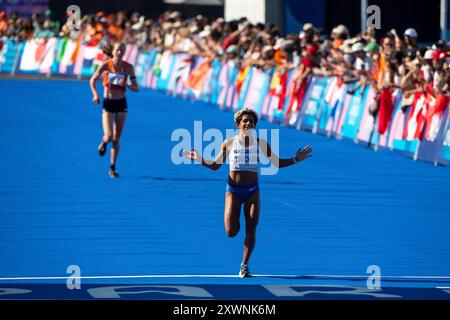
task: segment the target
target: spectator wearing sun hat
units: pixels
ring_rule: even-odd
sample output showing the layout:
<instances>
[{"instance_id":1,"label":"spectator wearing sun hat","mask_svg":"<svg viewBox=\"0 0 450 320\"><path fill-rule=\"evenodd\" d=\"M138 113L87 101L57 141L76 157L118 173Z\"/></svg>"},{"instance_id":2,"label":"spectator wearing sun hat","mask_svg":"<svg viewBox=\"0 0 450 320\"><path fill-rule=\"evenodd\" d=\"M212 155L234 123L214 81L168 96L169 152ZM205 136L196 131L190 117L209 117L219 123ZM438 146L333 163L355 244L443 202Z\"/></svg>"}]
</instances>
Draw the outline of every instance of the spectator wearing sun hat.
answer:
<instances>
[{"instance_id":1,"label":"spectator wearing sun hat","mask_svg":"<svg viewBox=\"0 0 450 320\"><path fill-rule=\"evenodd\" d=\"M345 40L348 39L349 34L348 29L345 25L339 25L334 28L333 28L331 33L331 37L333 40L333 47L334 49L338 49L343 45Z\"/></svg>"},{"instance_id":2,"label":"spectator wearing sun hat","mask_svg":"<svg viewBox=\"0 0 450 320\"><path fill-rule=\"evenodd\" d=\"M417 42L418 35L417 31L413 28L409 28L405 30L404 35L405 46L406 54L414 55L417 50L417 46L416 42Z\"/></svg>"},{"instance_id":3,"label":"spectator wearing sun hat","mask_svg":"<svg viewBox=\"0 0 450 320\"><path fill-rule=\"evenodd\" d=\"M316 33L318 31L314 26L312 23L305 23L302 28L302 31L304 35L304 37L306 37L311 34Z\"/></svg>"},{"instance_id":4,"label":"spectator wearing sun hat","mask_svg":"<svg viewBox=\"0 0 450 320\"><path fill-rule=\"evenodd\" d=\"M365 51L365 45L361 42L356 42L356 43L352 45L352 52L355 57L354 68L357 74L361 76L368 76L368 71L369 73L372 69L372 65L370 59L367 55Z\"/></svg>"},{"instance_id":5,"label":"spectator wearing sun hat","mask_svg":"<svg viewBox=\"0 0 450 320\"><path fill-rule=\"evenodd\" d=\"M409 28L405 30L404 35L410 38L411 39L417 40L418 36L418 35L417 31L413 28Z\"/></svg>"},{"instance_id":6,"label":"spectator wearing sun hat","mask_svg":"<svg viewBox=\"0 0 450 320\"><path fill-rule=\"evenodd\" d=\"M448 56L446 52L440 49L438 49L434 51L432 56L433 66L435 70L441 70L443 67L444 62L446 62Z\"/></svg>"},{"instance_id":7,"label":"spectator wearing sun hat","mask_svg":"<svg viewBox=\"0 0 450 320\"><path fill-rule=\"evenodd\" d=\"M423 62L421 66L421 70L423 78L427 83L431 83L431 82L433 78L433 58L434 50L430 49L429 49L425 51L423 58Z\"/></svg>"},{"instance_id":8,"label":"spectator wearing sun hat","mask_svg":"<svg viewBox=\"0 0 450 320\"><path fill-rule=\"evenodd\" d=\"M362 87L361 94L363 93L366 85L372 80L372 76L373 64L371 59L365 51L365 47L364 42L358 41L351 46L351 51L354 58L353 67L354 79L358 81L358 85L351 90L347 93L354 94L359 87Z\"/></svg>"},{"instance_id":9,"label":"spectator wearing sun hat","mask_svg":"<svg viewBox=\"0 0 450 320\"><path fill-rule=\"evenodd\" d=\"M444 63L446 62L447 58L447 53L440 49L438 49L433 52L432 58L434 75L433 73L433 88L436 90L440 90L443 86L443 82L445 74Z\"/></svg>"}]
</instances>

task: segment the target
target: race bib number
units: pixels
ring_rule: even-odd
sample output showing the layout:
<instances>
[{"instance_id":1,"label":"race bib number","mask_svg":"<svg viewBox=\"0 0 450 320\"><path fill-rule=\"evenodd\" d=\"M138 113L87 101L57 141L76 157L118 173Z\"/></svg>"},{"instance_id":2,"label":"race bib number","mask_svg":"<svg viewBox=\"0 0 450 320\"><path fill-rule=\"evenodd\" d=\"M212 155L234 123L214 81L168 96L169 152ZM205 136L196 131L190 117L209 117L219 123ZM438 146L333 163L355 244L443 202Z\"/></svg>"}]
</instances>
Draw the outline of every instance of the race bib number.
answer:
<instances>
[{"instance_id":1,"label":"race bib number","mask_svg":"<svg viewBox=\"0 0 450 320\"><path fill-rule=\"evenodd\" d=\"M124 73L120 73L118 72L114 73L112 72L108 74L108 82L113 85L120 86L124 87L125 85L126 77Z\"/></svg>"}]
</instances>

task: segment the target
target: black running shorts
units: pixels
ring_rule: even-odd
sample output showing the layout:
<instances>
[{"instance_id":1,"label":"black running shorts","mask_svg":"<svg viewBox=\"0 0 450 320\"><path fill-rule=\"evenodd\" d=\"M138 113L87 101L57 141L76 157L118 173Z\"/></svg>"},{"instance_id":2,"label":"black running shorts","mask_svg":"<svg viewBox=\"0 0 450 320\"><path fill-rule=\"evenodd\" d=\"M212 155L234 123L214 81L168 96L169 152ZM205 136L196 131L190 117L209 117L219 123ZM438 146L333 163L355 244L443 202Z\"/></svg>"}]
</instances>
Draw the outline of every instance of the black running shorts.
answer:
<instances>
[{"instance_id":1,"label":"black running shorts","mask_svg":"<svg viewBox=\"0 0 450 320\"><path fill-rule=\"evenodd\" d=\"M125 96L124 98L118 99L112 99L104 98L103 103L103 109L104 111L112 113L127 112L127 102Z\"/></svg>"}]
</instances>

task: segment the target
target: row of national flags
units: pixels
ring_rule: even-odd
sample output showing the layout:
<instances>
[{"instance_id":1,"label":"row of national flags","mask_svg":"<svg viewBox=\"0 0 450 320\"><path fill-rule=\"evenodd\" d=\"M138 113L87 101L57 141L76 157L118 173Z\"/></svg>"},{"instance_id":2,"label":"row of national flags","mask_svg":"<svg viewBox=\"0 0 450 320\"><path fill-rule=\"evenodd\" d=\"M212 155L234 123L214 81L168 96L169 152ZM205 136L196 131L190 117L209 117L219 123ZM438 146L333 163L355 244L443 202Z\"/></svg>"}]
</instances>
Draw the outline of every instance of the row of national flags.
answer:
<instances>
[{"instance_id":1,"label":"row of national flags","mask_svg":"<svg viewBox=\"0 0 450 320\"><path fill-rule=\"evenodd\" d=\"M311 128L316 132L349 138L370 143L374 137L379 146L395 149L396 141L435 141L439 135L447 135L440 130L448 123L448 111L449 99L445 94L437 93L429 86L415 94L412 105L406 110L401 105L403 94L398 88L394 90L386 88L378 92L368 85L357 89L355 84L344 83L341 77L337 76L329 78L303 74L302 67L290 69L284 67L264 68L246 65L241 66L239 62L234 60L224 61L181 53L154 50L145 52L139 51L136 45L127 45L124 59L134 65L139 72L142 86L150 87L183 95L190 94L195 98L214 103L224 108L238 109L244 107L251 107L262 116L298 128ZM48 38L46 39L32 39L14 46L8 43L2 51L2 57L15 57L6 48L16 48L19 57L16 72L85 76L90 76L106 58L100 48L100 44L97 40L85 41L66 38ZM378 110L376 117L371 111L375 104ZM443 147L448 148L445 144L449 139L443 141Z\"/></svg>"},{"instance_id":2,"label":"row of national flags","mask_svg":"<svg viewBox=\"0 0 450 320\"><path fill-rule=\"evenodd\" d=\"M89 41L75 40L67 38L57 39L59 38L36 38L24 42L23 52L20 61L19 72L31 73L35 72L43 74L53 73L64 75L72 75L89 76L93 74L98 66L105 60L105 56L100 48L100 43L95 40ZM124 60L134 64L136 60L138 52L137 46L128 44Z\"/></svg>"}]
</instances>

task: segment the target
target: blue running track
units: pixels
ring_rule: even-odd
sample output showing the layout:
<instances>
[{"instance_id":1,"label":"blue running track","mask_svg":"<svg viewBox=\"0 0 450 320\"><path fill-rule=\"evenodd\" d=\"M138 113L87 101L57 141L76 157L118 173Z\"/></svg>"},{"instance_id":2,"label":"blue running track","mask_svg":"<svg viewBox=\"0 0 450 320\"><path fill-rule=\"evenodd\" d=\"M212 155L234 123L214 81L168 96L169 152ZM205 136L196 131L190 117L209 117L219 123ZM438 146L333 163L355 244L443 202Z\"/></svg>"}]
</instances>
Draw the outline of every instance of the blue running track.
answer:
<instances>
[{"instance_id":1,"label":"blue running track","mask_svg":"<svg viewBox=\"0 0 450 320\"><path fill-rule=\"evenodd\" d=\"M119 180L108 177L109 153L103 158L98 156L97 147L102 135L100 106L92 105L89 84L85 81L24 80L2 79L0 83L1 104L0 131L0 287L30 287L51 283L64 284L68 265L80 265L82 276L99 276L81 280L86 284L172 284L213 286L214 298L271 298L261 285L331 286L335 285L366 286L367 266L376 264L381 268L382 286L401 293L401 297L450 299L450 260L450 169L412 160L395 152L384 150L376 152L347 140L341 141L261 121L258 128L279 128L281 140L280 153L282 157L292 157L298 147L312 144L314 157L301 164L281 170L277 175L260 177L262 208L256 247L250 263L251 271L260 276L250 279L237 278L245 231L242 215L240 235L232 239L226 237L223 222L224 193L228 167L224 166L214 173L198 165L173 165L170 152L177 143L170 140L173 129L184 128L193 131L195 120L203 120L203 129L217 128L224 133L227 128L233 128L233 114L204 103L186 101L146 89L128 95L129 111L118 162ZM346 297L339 294L315 294L313 298ZM150 299L168 297L162 294L143 296ZM57 296L43 293L30 298Z\"/></svg>"}]
</instances>

